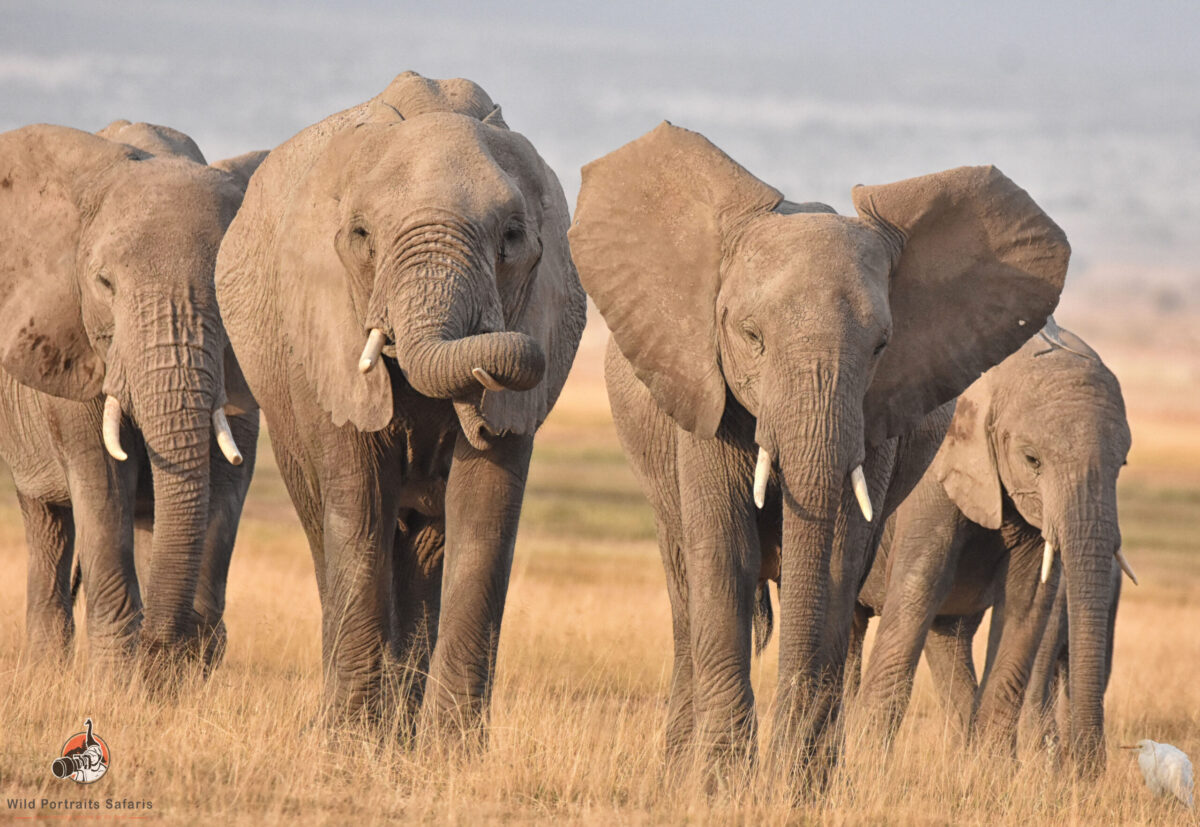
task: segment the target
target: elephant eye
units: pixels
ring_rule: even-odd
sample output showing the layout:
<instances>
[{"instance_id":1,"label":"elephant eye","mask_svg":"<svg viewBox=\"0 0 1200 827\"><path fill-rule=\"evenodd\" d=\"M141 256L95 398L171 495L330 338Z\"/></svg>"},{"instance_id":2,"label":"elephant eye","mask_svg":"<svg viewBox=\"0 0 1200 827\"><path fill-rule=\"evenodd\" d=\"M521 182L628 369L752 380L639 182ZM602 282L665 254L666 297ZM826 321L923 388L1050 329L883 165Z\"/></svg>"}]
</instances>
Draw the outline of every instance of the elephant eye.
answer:
<instances>
[{"instance_id":1,"label":"elephant eye","mask_svg":"<svg viewBox=\"0 0 1200 827\"><path fill-rule=\"evenodd\" d=\"M499 253L501 260L507 261L517 257L525 237L525 228L522 222L514 221L507 226L502 236Z\"/></svg>"},{"instance_id":2,"label":"elephant eye","mask_svg":"<svg viewBox=\"0 0 1200 827\"><path fill-rule=\"evenodd\" d=\"M1037 456L1026 450L1024 458L1029 467L1035 471L1041 470L1041 461Z\"/></svg>"},{"instance_id":3,"label":"elephant eye","mask_svg":"<svg viewBox=\"0 0 1200 827\"><path fill-rule=\"evenodd\" d=\"M884 338L875 347L873 352L873 356L877 357L884 351L888 344L888 339Z\"/></svg>"},{"instance_id":4,"label":"elephant eye","mask_svg":"<svg viewBox=\"0 0 1200 827\"><path fill-rule=\"evenodd\" d=\"M761 354L765 349L765 345L760 327L751 320L747 319L742 322L740 326L741 331L747 341L757 354Z\"/></svg>"},{"instance_id":5,"label":"elephant eye","mask_svg":"<svg viewBox=\"0 0 1200 827\"><path fill-rule=\"evenodd\" d=\"M115 290L111 280L105 271L102 270L97 272L96 276L96 280L107 293L111 294L115 294Z\"/></svg>"}]
</instances>

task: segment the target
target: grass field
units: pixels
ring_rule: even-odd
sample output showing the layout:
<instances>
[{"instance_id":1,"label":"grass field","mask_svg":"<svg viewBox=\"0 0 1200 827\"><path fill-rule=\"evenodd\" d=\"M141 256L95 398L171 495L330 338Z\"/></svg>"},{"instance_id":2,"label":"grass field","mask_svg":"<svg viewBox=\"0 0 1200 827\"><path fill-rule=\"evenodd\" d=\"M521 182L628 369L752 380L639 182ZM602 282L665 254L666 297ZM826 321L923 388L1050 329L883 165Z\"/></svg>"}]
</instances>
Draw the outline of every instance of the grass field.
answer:
<instances>
[{"instance_id":1,"label":"grass field","mask_svg":"<svg viewBox=\"0 0 1200 827\"><path fill-rule=\"evenodd\" d=\"M224 663L208 682L164 706L83 667L59 675L25 662L22 652L25 554L20 516L6 475L0 495L0 797L100 801L85 817L131 815L182 823L366 823L389 820L675 823L1162 824L1196 823L1194 815L1147 793L1132 758L1114 747L1144 737L1170 742L1200 759L1200 561L1195 534L1200 519L1200 372L1194 359L1152 359L1133 346L1115 345L1109 360L1123 381L1133 426L1134 450L1120 490L1125 547L1143 585L1125 590L1117 627L1116 668L1108 696L1109 770L1097 783L1081 783L1056 772L1045 754L1031 753L1017 761L961 752L948 734L923 665L909 715L889 763L854 761L838 774L825 797L794 803L784 790L761 781L711 798L696 788L665 785L661 757L671 650L668 607L651 517L614 438L599 373L603 334L591 327L568 387L539 438L531 472L504 625L489 749L454 762L360 737L332 743L308 726L317 711L320 687L319 610L309 553L269 452L262 450L231 570L227 618L231 643ZM113 752L109 774L90 788L55 780L48 769L61 744L90 715ZM776 672L775 644L753 666L764 740L768 738ZM106 799L152 802L153 810L104 810ZM41 814L60 819L80 812L59 809ZM0 818L30 815L0 807Z\"/></svg>"}]
</instances>

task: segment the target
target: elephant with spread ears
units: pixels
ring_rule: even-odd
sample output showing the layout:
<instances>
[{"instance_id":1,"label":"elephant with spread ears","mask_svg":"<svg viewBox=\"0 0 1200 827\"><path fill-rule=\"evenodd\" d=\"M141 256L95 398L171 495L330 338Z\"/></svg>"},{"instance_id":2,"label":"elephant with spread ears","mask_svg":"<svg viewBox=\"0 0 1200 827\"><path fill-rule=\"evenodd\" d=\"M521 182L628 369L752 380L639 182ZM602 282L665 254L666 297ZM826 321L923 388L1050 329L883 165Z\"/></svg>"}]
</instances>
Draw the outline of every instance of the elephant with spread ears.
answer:
<instances>
[{"instance_id":1,"label":"elephant with spread ears","mask_svg":"<svg viewBox=\"0 0 1200 827\"><path fill-rule=\"evenodd\" d=\"M74 634L72 572L75 559L86 599L89 649L96 661L121 661L137 649L170 658L198 656L211 666L223 651L225 581L237 525L253 468L259 414L227 344L212 280L220 240L242 201L246 179L259 157L252 154L210 167L191 138L168 127L118 120L97 134L59 126L35 125L0 134L0 309L8 322L0 338L0 454L13 472L28 541L27 637L34 653L69 653ZM158 657L146 658L151 675L160 674Z\"/></svg>"},{"instance_id":2,"label":"elephant with spread ears","mask_svg":"<svg viewBox=\"0 0 1200 827\"><path fill-rule=\"evenodd\" d=\"M754 752L756 717L750 677L752 619L761 601L760 576L778 579L781 604L779 682L774 715L773 752L789 769L829 766L820 756L836 753L836 722L854 605L878 522L899 502L892 492L914 484L931 455L901 444L929 414L1022 344L1054 310L1062 287L1070 251L1064 235L1024 191L992 167L960 168L886 185L853 188L857 217L840 216L823 204L789 202L697 133L667 123L586 166L570 241L582 281L612 330L605 367L611 406L622 443L655 512L673 618L675 654L667 732L668 756L698 755L711 767Z\"/></svg>"},{"instance_id":3,"label":"elephant with spread ears","mask_svg":"<svg viewBox=\"0 0 1200 827\"><path fill-rule=\"evenodd\" d=\"M1015 751L1022 704L1030 685L1031 720L1042 733L1052 728L1053 684L1065 674L1062 744L1078 769L1094 773L1104 768L1104 694L1110 673L1114 622L1122 568L1134 577L1122 552L1117 510L1117 479L1130 447L1130 433L1118 380L1085 341L1050 321L1036 337L969 387L959 398L944 441L927 473L889 521L875 563L859 597L856 649L870 614L882 617L859 693L860 707L888 741L904 715L922 648L960 732ZM983 680L976 682L971 643L987 608L993 609Z\"/></svg>"},{"instance_id":4,"label":"elephant with spread ears","mask_svg":"<svg viewBox=\"0 0 1200 827\"><path fill-rule=\"evenodd\" d=\"M561 391L581 336L587 305L567 245L568 211L560 183L526 138L509 129L485 90L465 79L432 80L408 71L371 100L324 119L272 151L251 182L246 200L220 249L217 292L234 350L267 420L278 464L306 532L314 560L323 621L324 717L328 723L400 720L421 735L482 734L533 437Z\"/></svg>"}]
</instances>

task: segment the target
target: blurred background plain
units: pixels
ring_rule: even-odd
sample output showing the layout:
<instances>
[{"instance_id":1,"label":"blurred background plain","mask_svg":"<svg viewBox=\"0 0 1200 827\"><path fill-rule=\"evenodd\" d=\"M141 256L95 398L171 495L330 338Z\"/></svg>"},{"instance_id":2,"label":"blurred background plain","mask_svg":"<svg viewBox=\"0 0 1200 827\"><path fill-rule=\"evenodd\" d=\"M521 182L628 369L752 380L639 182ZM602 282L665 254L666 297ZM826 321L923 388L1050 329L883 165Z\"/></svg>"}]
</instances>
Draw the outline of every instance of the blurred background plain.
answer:
<instances>
[{"instance_id":1,"label":"blurred background plain","mask_svg":"<svg viewBox=\"0 0 1200 827\"><path fill-rule=\"evenodd\" d=\"M824 200L845 213L853 183L880 183L963 164L993 163L1022 185L1066 228L1075 250L1064 310L1117 293L1159 311L1200 308L1200 3L1142 1L972 4L948 1L901 4L759 2L734 4L636 0L404 3L364 0L330 3L253 0L207 3L68 0L8 1L0 19L0 130L42 120L96 130L117 117L169 124L194 136L210 160L280 143L310 123L376 94L397 73L410 68L432 77L466 76L480 83L503 107L509 124L528 135L558 173L573 205L582 164L642 134L663 118L702 132L757 174L796 200Z\"/></svg>"}]
</instances>

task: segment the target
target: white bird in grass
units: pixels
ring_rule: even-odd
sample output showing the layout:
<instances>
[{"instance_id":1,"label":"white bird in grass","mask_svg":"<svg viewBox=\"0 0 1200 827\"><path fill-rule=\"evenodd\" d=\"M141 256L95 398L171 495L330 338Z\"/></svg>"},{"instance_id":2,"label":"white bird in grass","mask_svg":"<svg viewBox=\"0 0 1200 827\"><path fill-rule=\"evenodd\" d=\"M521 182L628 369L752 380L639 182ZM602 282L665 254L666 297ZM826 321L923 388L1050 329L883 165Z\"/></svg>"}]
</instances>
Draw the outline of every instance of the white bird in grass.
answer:
<instances>
[{"instance_id":1,"label":"white bird in grass","mask_svg":"<svg viewBox=\"0 0 1200 827\"><path fill-rule=\"evenodd\" d=\"M1151 792L1160 795L1170 794L1186 805L1189 809L1193 807L1193 775L1191 762L1185 753L1171 745L1145 739L1140 741L1134 746L1122 746L1121 749L1138 750L1138 763L1146 783Z\"/></svg>"}]
</instances>

